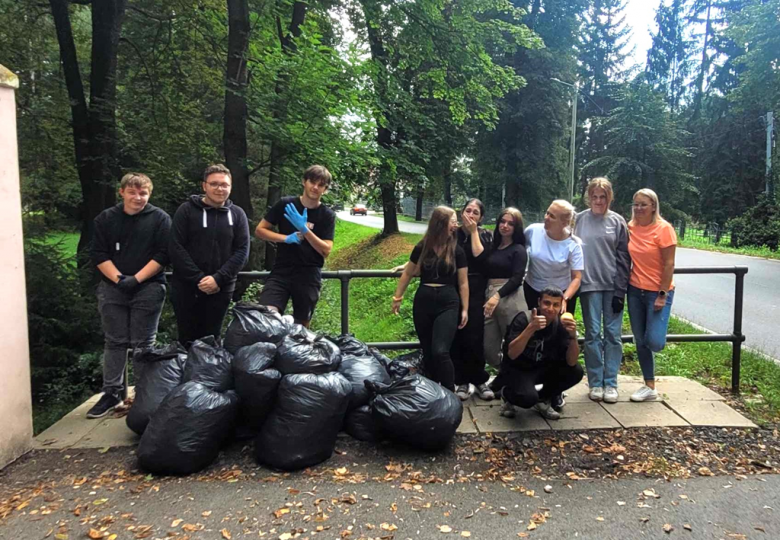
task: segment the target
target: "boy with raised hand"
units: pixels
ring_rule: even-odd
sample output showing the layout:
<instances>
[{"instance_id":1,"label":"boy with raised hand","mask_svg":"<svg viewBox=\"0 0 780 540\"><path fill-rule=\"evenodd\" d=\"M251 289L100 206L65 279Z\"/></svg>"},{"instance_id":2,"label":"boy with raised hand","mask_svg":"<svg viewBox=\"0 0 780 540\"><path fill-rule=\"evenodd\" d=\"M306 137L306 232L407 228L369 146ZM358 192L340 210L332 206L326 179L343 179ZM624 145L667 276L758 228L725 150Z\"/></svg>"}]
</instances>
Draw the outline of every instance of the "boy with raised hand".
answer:
<instances>
[{"instance_id":1,"label":"boy with raised hand","mask_svg":"<svg viewBox=\"0 0 780 540\"><path fill-rule=\"evenodd\" d=\"M202 185L203 195L194 195L179 207L174 216L170 244L170 255L173 266L172 287L172 301L177 322L179 342L186 346L198 339L212 335L219 338L223 322L235 288L238 274L248 260L250 248L248 220L244 211L229 199L232 187L232 177L228 168L221 164L215 164L204 169Z\"/></svg>"},{"instance_id":2,"label":"boy with raised hand","mask_svg":"<svg viewBox=\"0 0 780 540\"><path fill-rule=\"evenodd\" d=\"M279 244L275 263L260 295L259 302L281 313L285 311L288 301L292 298L293 316L296 322L308 327L320 295L321 285L321 269L332 248L335 229L335 213L321 202L321 198L327 191L332 179L331 173L322 165L312 165L303 173L303 194L299 197L284 197L269 210L254 232L259 239ZM278 227L278 232L273 231L273 227Z\"/></svg>"},{"instance_id":3,"label":"boy with raised hand","mask_svg":"<svg viewBox=\"0 0 780 540\"><path fill-rule=\"evenodd\" d=\"M123 403L122 396L125 368L129 350L149 348L154 344L158 325L166 294L165 276L162 271L168 263L168 247L171 219L166 212L148 203L153 187L150 177L140 173L128 173L121 180L119 191L122 202L101 212L94 220L94 236L91 248L92 262L102 274L97 289L98 304L105 340L103 363L103 396L87 413L87 418L101 418Z\"/></svg>"}]
</instances>

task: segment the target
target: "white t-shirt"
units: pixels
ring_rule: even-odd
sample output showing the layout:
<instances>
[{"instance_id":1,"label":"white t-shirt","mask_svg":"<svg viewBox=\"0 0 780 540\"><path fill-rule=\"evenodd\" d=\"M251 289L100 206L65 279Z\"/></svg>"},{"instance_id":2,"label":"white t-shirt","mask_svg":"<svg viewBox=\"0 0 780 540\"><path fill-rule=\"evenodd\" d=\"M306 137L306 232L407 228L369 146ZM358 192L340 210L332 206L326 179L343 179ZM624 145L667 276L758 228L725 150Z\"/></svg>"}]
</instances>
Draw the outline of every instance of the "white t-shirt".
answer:
<instances>
[{"instance_id":1,"label":"white t-shirt","mask_svg":"<svg viewBox=\"0 0 780 540\"><path fill-rule=\"evenodd\" d=\"M525 280L534 290L539 291L548 286L554 285L565 291L571 282L571 270L584 270L583 252L580 239L573 235L561 241L554 240L548 236L542 223L537 223L529 226L524 230L529 258L529 268Z\"/></svg>"}]
</instances>

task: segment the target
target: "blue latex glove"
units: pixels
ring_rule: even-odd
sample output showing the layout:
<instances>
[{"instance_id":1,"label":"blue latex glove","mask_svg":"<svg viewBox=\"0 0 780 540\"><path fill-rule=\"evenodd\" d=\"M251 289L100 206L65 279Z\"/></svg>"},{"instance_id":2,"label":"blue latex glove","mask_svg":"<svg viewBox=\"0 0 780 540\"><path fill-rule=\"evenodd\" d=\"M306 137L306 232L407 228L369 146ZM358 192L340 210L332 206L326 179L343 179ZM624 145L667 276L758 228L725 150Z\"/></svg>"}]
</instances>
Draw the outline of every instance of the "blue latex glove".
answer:
<instances>
[{"instance_id":1,"label":"blue latex glove","mask_svg":"<svg viewBox=\"0 0 780 540\"><path fill-rule=\"evenodd\" d=\"M299 231L303 234L305 234L309 232L307 225L308 216L307 213L307 209L304 209L303 214L300 214L292 203L288 203L285 209L285 218Z\"/></svg>"},{"instance_id":2,"label":"blue latex glove","mask_svg":"<svg viewBox=\"0 0 780 540\"><path fill-rule=\"evenodd\" d=\"M302 240L298 233L292 233L285 238L285 243L288 244L300 244Z\"/></svg>"}]
</instances>

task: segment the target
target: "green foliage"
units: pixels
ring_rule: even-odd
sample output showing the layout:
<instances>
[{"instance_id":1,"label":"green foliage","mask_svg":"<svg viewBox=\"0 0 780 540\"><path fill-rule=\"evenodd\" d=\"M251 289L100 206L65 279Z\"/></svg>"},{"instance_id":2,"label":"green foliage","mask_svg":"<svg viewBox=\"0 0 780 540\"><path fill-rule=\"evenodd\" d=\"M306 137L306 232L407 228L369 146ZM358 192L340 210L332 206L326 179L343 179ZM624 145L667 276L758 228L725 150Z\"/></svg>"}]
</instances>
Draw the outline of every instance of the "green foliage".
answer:
<instances>
[{"instance_id":1,"label":"green foliage","mask_svg":"<svg viewBox=\"0 0 780 540\"><path fill-rule=\"evenodd\" d=\"M750 246L760 247L765 246L776 252L780 241L780 209L777 203L766 198L762 197L757 205L750 209L743 215L730 221L728 225L732 233L732 244L737 247Z\"/></svg>"}]
</instances>

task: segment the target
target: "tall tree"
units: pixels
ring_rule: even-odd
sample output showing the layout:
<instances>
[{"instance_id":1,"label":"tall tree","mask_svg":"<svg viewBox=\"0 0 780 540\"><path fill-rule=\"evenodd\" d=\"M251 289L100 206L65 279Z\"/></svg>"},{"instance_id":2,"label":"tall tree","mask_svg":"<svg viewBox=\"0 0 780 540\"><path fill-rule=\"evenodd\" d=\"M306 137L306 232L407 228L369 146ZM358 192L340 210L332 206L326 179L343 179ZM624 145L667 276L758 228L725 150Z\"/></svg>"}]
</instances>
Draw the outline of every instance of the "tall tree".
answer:
<instances>
[{"instance_id":1,"label":"tall tree","mask_svg":"<svg viewBox=\"0 0 780 540\"><path fill-rule=\"evenodd\" d=\"M79 253L85 254L93 234L93 220L101 211L110 206L116 201L115 186L120 173L116 119L116 75L119 40L126 7L126 0L103 0L96 2L85 2L91 4L92 41L89 77L90 90L89 103L86 98L71 24L68 0L50 0L60 51L61 62L70 99L75 153L83 200L81 237L78 246Z\"/></svg>"},{"instance_id":2,"label":"tall tree","mask_svg":"<svg viewBox=\"0 0 780 540\"><path fill-rule=\"evenodd\" d=\"M692 44L687 35L687 28L685 16L685 0L673 0L667 6L664 0L661 1L656 11L655 21L657 28L652 39L652 47L648 50L646 72L647 80L658 90L666 94L666 100L673 111L678 111L682 103L687 87L687 81L691 73L692 64L691 59Z\"/></svg>"}]
</instances>

